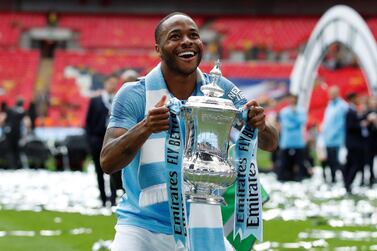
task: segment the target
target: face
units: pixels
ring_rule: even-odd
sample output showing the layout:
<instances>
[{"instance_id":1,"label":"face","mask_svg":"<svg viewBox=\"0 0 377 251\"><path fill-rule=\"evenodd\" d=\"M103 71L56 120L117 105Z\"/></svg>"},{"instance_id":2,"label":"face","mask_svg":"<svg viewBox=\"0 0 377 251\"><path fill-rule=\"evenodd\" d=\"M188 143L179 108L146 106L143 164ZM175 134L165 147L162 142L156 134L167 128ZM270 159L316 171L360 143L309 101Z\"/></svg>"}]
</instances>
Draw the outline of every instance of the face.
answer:
<instances>
[{"instance_id":1,"label":"face","mask_svg":"<svg viewBox=\"0 0 377 251\"><path fill-rule=\"evenodd\" d=\"M111 94L115 93L118 82L118 79L116 77L112 77L108 79L104 82L104 87L105 91L109 93L110 94Z\"/></svg>"},{"instance_id":2,"label":"face","mask_svg":"<svg viewBox=\"0 0 377 251\"><path fill-rule=\"evenodd\" d=\"M332 87L331 89L330 87L329 94L329 98L332 100L336 99L337 97L338 99L339 93L339 89L336 87Z\"/></svg>"},{"instance_id":3,"label":"face","mask_svg":"<svg viewBox=\"0 0 377 251\"><path fill-rule=\"evenodd\" d=\"M377 98L375 97L370 97L369 102L369 106L370 108L375 110L376 108L377 110Z\"/></svg>"},{"instance_id":4,"label":"face","mask_svg":"<svg viewBox=\"0 0 377 251\"><path fill-rule=\"evenodd\" d=\"M198 28L192 19L183 15L174 15L165 21L162 25L158 44L156 44L156 50L159 54L162 60L162 66L168 70L177 74L184 75L189 75L195 71L201 60L203 49L203 44L200 38Z\"/></svg>"}]
</instances>

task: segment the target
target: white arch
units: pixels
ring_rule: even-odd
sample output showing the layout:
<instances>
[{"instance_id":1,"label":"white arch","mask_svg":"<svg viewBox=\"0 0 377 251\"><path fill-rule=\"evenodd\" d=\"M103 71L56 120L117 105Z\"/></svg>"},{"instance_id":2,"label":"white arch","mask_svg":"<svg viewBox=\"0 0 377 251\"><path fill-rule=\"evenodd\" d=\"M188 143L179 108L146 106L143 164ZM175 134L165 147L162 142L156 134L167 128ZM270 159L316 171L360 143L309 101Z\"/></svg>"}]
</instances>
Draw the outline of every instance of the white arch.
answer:
<instances>
[{"instance_id":1,"label":"white arch","mask_svg":"<svg viewBox=\"0 0 377 251\"><path fill-rule=\"evenodd\" d=\"M366 79L370 93L375 96L377 95L377 48L376 43L370 30L366 23L358 13L350 7L342 5L338 5L329 9L321 18L314 29L305 48L304 52L299 55L295 63L291 76L290 92L294 94L298 95L298 105L302 107L308 108L313 87L318 68L330 44L336 42L340 42L345 45L354 52L357 57L360 67Z\"/></svg>"}]
</instances>

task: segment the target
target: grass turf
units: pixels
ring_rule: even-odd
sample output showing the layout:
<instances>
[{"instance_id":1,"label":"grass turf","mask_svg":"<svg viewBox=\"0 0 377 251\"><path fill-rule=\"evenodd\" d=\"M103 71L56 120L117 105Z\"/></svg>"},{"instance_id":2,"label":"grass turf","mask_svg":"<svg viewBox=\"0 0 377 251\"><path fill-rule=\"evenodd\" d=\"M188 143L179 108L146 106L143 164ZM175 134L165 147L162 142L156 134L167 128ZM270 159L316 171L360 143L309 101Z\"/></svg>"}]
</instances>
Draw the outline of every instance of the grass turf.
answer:
<instances>
[{"instance_id":1,"label":"grass turf","mask_svg":"<svg viewBox=\"0 0 377 251\"><path fill-rule=\"evenodd\" d=\"M114 235L115 216L88 216L75 213L65 213L45 211L39 212L4 210L0 210L0 250L8 251L29 250L77 251L86 250L92 250L93 244L100 240L111 240ZM264 237L265 241L281 243L297 243L301 241L309 241L314 239L299 239L298 234L301 232L310 232L313 230L328 230L336 232L345 231L355 232L360 231L376 232L376 227L343 227L333 228L327 225L326 222L320 219L313 219L305 221L293 221L273 220L264 223ZM327 248L318 248L313 250L335 250L336 247L356 247L352 250L371 250L370 247L377 244L377 240L369 240L365 239L360 241L339 239L334 238L326 240L329 245ZM16 230L29 231L35 232L35 236L13 236L9 233ZM44 236L40 234L40 230L60 230L61 234L54 236ZM74 234L70 231L81 228L91 229L91 233ZM293 250L281 248L273 250Z\"/></svg>"},{"instance_id":2,"label":"grass turf","mask_svg":"<svg viewBox=\"0 0 377 251\"><path fill-rule=\"evenodd\" d=\"M2 230L7 234L0 238L0 250L8 251L35 250L73 251L84 250L91 250L94 243L100 240L111 240L114 236L114 232L115 216L88 216L75 213L65 213L46 211L39 212L23 211L0 210L0 234ZM62 234L54 236L44 236L40 234L40 230L60 230ZM33 236L16 236L10 235L11 231L32 231L36 234ZM92 233L73 234L72 231L76 229L90 229Z\"/></svg>"}]
</instances>

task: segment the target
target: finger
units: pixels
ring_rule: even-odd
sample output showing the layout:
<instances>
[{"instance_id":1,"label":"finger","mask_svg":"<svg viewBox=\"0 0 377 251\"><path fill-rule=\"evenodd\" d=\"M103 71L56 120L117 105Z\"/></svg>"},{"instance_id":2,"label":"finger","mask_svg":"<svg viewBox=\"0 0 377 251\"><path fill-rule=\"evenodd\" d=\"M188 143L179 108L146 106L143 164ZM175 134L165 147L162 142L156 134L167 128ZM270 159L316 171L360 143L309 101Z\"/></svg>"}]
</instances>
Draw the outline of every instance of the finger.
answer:
<instances>
[{"instance_id":1,"label":"finger","mask_svg":"<svg viewBox=\"0 0 377 251\"><path fill-rule=\"evenodd\" d=\"M255 106L259 106L258 102L255 100L251 100L247 102L244 106L244 108L249 109L251 107Z\"/></svg>"},{"instance_id":2,"label":"finger","mask_svg":"<svg viewBox=\"0 0 377 251\"><path fill-rule=\"evenodd\" d=\"M165 102L167 98L167 96L165 95L163 95L160 100L156 103L155 107L160 107L164 106Z\"/></svg>"},{"instance_id":3,"label":"finger","mask_svg":"<svg viewBox=\"0 0 377 251\"><path fill-rule=\"evenodd\" d=\"M164 126L168 126L169 128L169 121L161 120L159 121L151 121L150 125L152 127L150 128L155 128Z\"/></svg>"},{"instance_id":4,"label":"finger","mask_svg":"<svg viewBox=\"0 0 377 251\"><path fill-rule=\"evenodd\" d=\"M256 106L258 107L252 107L249 109L249 113L248 114L249 118L253 117L259 114L264 114L264 108L260 106Z\"/></svg>"},{"instance_id":5,"label":"finger","mask_svg":"<svg viewBox=\"0 0 377 251\"><path fill-rule=\"evenodd\" d=\"M249 123L253 124L254 125L261 122L264 123L265 121L265 116L264 114L260 114L258 115L257 115L249 119Z\"/></svg>"},{"instance_id":6,"label":"finger","mask_svg":"<svg viewBox=\"0 0 377 251\"><path fill-rule=\"evenodd\" d=\"M169 114L167 113L164 113L160 114L154 114L149 116L149 118L151 121L155 121L164 120L169 121Z\"/></svg>"},{"instance_id":7,"label":"finger","mask_svg":"<svg viewBox=\"0 0 377 251\"><path fill-rule=\"evenodd\" d=\"M169 114L169 109L167 107L163 106L161 107L155 107L149 110L148 114L150 115L161 114Z\"/></svg>"},{"instance_id":8,"label":"finger","mask_svg":"<svg viewBox=\"0 0 377 251\"><path fill-rule=\"evenodd\" d=\"M266 124L264 122L260 121L259 123L256 123L254 127L260 129L258 130L264 131L265 127L266 129Z\"/></svg>"},{"instance_id":9,"label":"finger","mask_svg":"<svg viewBox=\"0 0 377 251\"><path fill-rule=\"evenodd\" d=\"M253 121L249 120L251 121L248 121L249 126L253 128L257 128L261 130L262 132L265 129L266 125L265 121L263 120Z\"/></svg>"},{"instance_id":10,"label":"finger","mask_svg":"<svg viewBox=\"0 0 377 251\"><path fill-rule=\"evenodd\" d=\"M153 132L156 133L164 131L167 131L169 128L169 126L161 126L154 128Z\"/></svg>"}]
</instances>

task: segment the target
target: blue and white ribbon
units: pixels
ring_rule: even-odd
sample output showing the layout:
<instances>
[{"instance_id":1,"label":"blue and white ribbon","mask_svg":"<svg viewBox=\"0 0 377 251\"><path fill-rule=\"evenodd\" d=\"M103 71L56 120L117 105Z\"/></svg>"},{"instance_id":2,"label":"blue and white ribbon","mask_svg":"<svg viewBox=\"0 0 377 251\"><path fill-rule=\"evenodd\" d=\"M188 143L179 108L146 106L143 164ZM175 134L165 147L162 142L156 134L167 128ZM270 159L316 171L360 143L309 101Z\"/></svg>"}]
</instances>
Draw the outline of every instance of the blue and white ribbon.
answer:
<instances>
[{"instance_id":1,"label":"blue and white ribbon","mask_svg":"<svg viewBox=\"0 0 377 251\"><path fill-rule=\"evenodd\" d=\"M189 226L190 247L190 251L225 251L224 233L223 228L222 218L221 211L221 205L216 205L197 203L190 203Z\"/></svg>"},{"instance_id":2,"label":"blue and white ribbon","mask_svg":"<svg viewBox=\"0 0 377 251\"><path fill-rule=\"evenodd\" d=\"M183 103L174 97L168 106L170 113L169 128L166 139L165 150L165 156L167 171L167 195L174 238L177 244L177 248L193 251L225 251L224 235L220 205L214 205L194 203L190 203L189 212L186 209L186 200L184 194L183 168L184 134L184 122L178 117ZM238 174L237 183L234 228L234 239L239 233L241 240L253 235L261 242L263 237L262 206L261 190L259 180L256 157L258 129L249 127L247 122L242 129L235 147L235 161ZM247 115L247 110L242 113L245 122Z\"/></svg>"},{"instance_id":3,"label":"blue and white ribbon","mask_svg":"<svg viewBox=\"0 0 377 251\"><path fill-rule=\"evenodd\" d=\"M169 128L167 135L166 142L165 158L168 175L167 185L167 189L169 209L174 239L179 249L188 248L189 244L187 240L188 232L186 222L186 202L183 191L182 159L183 157L184 143L182 129L182 125L179 118L179 114L182 104L177 98L172 98L168 106L170 111Z\"/></svg>"},{"instance_id":4,"label":"blue and white ribbon","mask_svg":"<svg viewBox=\"0 0 377 251\"><path fill-rule=\"evenodd\" d=\"M260 241L262 241L263 237L262 206L261 190L260 185L256 157L258 133L258 129L249 127L248 123L245 123L236 142L235 151L235 162L238 173L236 191L234 230L234 239L239 233L241 240L242 240L248 237L252 234Z\"/></svg>"}]
</instances>

